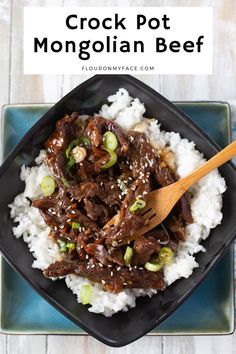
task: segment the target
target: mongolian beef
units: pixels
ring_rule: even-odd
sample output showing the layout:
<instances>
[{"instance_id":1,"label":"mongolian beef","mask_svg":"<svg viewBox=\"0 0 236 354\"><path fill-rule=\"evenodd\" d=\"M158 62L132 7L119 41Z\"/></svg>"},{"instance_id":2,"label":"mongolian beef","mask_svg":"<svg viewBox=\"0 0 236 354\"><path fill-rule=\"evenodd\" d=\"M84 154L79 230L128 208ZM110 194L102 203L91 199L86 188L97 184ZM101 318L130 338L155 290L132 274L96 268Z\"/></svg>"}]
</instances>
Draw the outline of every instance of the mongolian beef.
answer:
<instances>
[{"instance_id":1,"label":"mongolian beef","mask_svg":"<svg viewBox=\"0 0 236 354\"><path fill-rule=\"evenodd\" d=\"M97 283L101 283L106 290L117 294L125 288L138 288L163 290L165 286L162 266L170 262L180 243L185 241L185 225L193 222L188 195L184 195L169 217L160 226L129 243L129 238L145 224L145 218L142 214L142 209L146 204L147 196L151 190L165 186L172 183L176 180L175 173L153 148L143 132L130 131L126 134L118 124L97 114L82 120L76 112L59 120L54 131L45 143L46 153L45 164L49 167L51 176L45 176L41 183L42 189L45 196L34 200L32 205L39 209L44 221L50 228L50 236L59 245L63 260L52 263L44 271L44 277L57 277L72 274L79 275ZM118 222L114 225L104 227L107 222L119 212Z\"/></svg>"}]
</instances>

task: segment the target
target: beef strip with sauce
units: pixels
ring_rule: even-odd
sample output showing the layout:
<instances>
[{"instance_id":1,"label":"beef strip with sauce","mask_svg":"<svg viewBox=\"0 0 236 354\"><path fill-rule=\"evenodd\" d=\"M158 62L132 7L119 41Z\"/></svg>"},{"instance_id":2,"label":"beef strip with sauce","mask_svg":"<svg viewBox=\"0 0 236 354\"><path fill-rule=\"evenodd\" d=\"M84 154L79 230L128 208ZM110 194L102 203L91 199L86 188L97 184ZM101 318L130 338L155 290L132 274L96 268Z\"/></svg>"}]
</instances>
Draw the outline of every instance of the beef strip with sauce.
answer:
<instances>
[{"instance_id":1,"label":"beef strip with sauce","mask_svg":"<svg viewBox=\"0 0 236 354\"><path fill-rule=\"evenodd\" d=\"M81 276L85 277L94 282L102 283L105 289L114 293L117 293L127 288L138 288L163 290L165 287L165 285L162 272L150 272L145 269L135 268L133 267L131 271L126 267L108 267L100 266L99 263L91 261L87 263L88 262L74 263L67 263L63 262L56 262L52 264L43 272L46 277L53 277L64 276L72 273Z\"/></svg>"}]
</instances>

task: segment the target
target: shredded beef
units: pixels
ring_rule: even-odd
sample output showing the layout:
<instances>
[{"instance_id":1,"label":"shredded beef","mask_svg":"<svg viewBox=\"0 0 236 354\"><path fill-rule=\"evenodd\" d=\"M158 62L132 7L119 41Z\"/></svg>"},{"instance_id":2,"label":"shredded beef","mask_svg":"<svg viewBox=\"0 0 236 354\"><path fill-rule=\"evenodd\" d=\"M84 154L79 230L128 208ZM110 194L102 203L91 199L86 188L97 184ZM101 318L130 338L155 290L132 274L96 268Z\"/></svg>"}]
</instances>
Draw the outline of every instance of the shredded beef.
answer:
<instances>
[{"instance_id":1,"label":"shredded beef","mask_svg":"<svg viewBox=\"0 0 236 354\"><path fill-rule=\"evenodd\" d=\"M161 247L155 237L151 236L142 236L138 238L138 239L134 241L134 245L133 249L134 251L134 255L132 260L132 264L137 265L142 265L146 263L154 253L156 253L160 251Z\"/></svg>"}]
</instances>

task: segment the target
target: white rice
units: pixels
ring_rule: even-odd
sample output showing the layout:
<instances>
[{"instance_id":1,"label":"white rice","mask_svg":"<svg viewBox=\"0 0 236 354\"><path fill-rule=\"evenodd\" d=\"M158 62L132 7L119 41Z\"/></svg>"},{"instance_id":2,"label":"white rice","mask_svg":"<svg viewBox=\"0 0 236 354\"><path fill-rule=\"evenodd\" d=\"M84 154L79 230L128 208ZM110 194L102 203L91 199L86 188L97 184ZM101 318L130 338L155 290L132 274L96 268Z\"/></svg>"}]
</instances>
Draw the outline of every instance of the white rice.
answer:
<instances>
[{"instance_id":1,"label":"white rice","mask_svg":"<svg viewBox=\"0 0 236 354\"><path fill-rule=\"evenodd\" d=\"M186 226L186 242L180 244L177 255L171 264L165 266L164 272L165 280L168 285L182 277L188 278L198 265L193 254L205 250L199 242L208 237L210 230L220 224L222 219L222 194L226 189L225 182L217 170L215 170L195 184L190 190L192 196L191 206L194 223ZM14 202L8 206L12 209L10 215L18 225L13 228L14 235L18 238L22 236L35 258L32 267L44 270L54 261L62 259L57 244L52 241L49 236L49 229L37 209L31 206L29 201L42 196L40 185L43 176L51 174L43 161L46 152L42 150L36 161L36 166L30 168L22 166L20 178L25 182L25 190L15 198ZM199 166L204 163L205 159L201 153L195 149L195 144L186 139L182 139L178 133L162 131L157 121L143 119L145 108L138 98L133 99L125 89L121 89L114 95L107 98L111 105L103 105L99 113L105 117L113 120L122 126L124 130L134 129L145 132L148 138L155 149L160 149L167 147L171 150L174 156L176 172L179 177L184 177ZM155 294L156 290L150 289L146 291L141 289L124 290L118 294L113 294L104 290L100 284L95 284L84 278L76 275L67 275L65 279L66 284L77 297L80 303L80 290L83 284L91 284L93 288L93 297L89 311L110 316L119 311L125 311L135 306L136 297Z\"/></svg>"}]
</instances>

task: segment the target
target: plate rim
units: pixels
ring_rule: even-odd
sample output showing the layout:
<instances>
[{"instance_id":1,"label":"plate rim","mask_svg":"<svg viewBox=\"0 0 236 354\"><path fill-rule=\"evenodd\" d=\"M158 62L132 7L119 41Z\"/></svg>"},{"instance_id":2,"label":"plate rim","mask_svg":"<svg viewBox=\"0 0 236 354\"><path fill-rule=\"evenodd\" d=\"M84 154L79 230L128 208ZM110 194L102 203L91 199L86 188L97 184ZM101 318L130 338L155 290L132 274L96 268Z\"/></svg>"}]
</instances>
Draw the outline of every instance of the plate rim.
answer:
<instances>
[{"instance_id":1,"label":"plate rim","mask_svg":"<svg viewBox=\"0 0 236 354\"><path fill-rule=\"evenodd\" d=\"M104 334L88 326L88 324L63 307L63 306L59 301L44 290L40 288L38 284L32 280L34 278L29 277L23 272L20 269L13 258L5 249L1 247L2 255L6 257L11 266L25 278L32 287L36 289L38 293L61 312L67 316L68 318L77 323L84 329L90 333L96 338L108 345L115 347L119 347L125 345L134 341L153 329L153 324L145 327L145 329L141 332L137 333L127 340L122 338L118 340ZM200 284L209 272L228 250L233 240L236 231L235 226L228 234L228 238L224 248L219 248L207 269L206 269L200 274L195 282L179 299L171 307L171 313L175 311L189 296ZM135 84L153 99L159 99L162 103L162 108L168 107L168 111L174 113L181 120L187 122L188 119L186 114L180 110L164 97L148 86L139 80L129 75L119 75L120 79L123 79L127 83ZM27 144L27 140L33 136L37 130L46 123L53 111L52 107L24 136L12 151L10 152L0 168L0 175L4 173L25 144ZM62 104L70 97L78 91L101 79L105 76L111 78L118 75L96 75L80 84L75 89L71 91L58 102L55 107ZM219 151L219 146L203 131L198 127L195 123L191 122L192 131L203 138L208 142L211 151L210 156L215 152ZM156 321L155 325L160 324L163 320L169 316L169 310L160 316ZM236 174L236 170L234 166L231 162L227 163L229 174Z\"/></svg>"}]
</instances>

